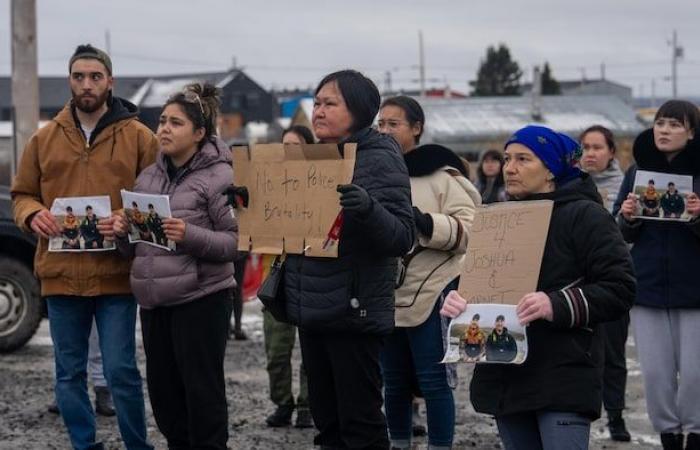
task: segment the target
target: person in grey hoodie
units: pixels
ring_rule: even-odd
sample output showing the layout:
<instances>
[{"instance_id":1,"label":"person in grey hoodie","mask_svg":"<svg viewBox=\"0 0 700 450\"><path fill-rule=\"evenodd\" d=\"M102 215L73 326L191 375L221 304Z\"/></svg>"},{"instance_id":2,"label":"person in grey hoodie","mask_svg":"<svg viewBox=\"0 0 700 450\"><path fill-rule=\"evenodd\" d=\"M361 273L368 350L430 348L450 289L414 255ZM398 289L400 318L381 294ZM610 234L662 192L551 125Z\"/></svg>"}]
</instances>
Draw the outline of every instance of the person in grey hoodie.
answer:
<instances>
[{"instance_id":1,"label":"person in grey hoodie","mask_svg":"<svg viewBox=\"0 0 700 450\"><path fill-rule=\"evenodd\" d=\"M134 254L130 280L134 294L141 308L141 321L146 360L147 382L150 399L157 425L167 440L169 448L202 448L225 449L228 438L228 419L223 366L229 318L231 314L230 290L235 287L233 262L237 247L237 223L221 192L232 180L231 153L227 146L214 135L219 98L216 88L210 85L193 84L168 99L161 114L157 134L160 150L155 163L144 170L136 180L135 192L168 195L173 218L162 218L162 228L168 240L177 244L174 252L139 242L131 249L126 242L127 226L122 215L115 216L115 227L121 249Z\"/></svg>"},{"instance_id":2,"label":"person in grey hoodie","mask_svg":"<svg viewBox=\"0 0 700 450\"><path fill-rule=\"evenodd\" d=\"M603 374L603 405L607 412L608 418L608 427L612 439L616 441L630 441L631 437L626 427L622 414L625 407L625 396L627 373L625 349L630 319L627 311L620 319L602 324L601 330L605 343ZM583 153L580 164L583 170L589 174L594 182L601 196L605 207L611 212L621 186L624 176L615 157L616 148L613 133L608 129L598 124L585 129L579 140L583 149Z\"/></svg>"}]
</instances>

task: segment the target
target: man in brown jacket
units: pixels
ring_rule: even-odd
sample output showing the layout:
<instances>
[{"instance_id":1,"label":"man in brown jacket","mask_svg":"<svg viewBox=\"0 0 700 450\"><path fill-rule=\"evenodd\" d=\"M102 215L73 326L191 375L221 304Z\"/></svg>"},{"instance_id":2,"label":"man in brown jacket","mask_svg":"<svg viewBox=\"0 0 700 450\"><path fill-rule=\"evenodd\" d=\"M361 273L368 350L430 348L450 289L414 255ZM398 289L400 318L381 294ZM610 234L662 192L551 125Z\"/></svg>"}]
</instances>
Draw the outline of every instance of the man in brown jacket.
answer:
<instances>
[{"instance_id":1,"label":"man in brown jacket","mask_svg":"<svg viewBox=\"0 0 700 450\"><path fill-rule=\"evenodd\" d=\"M113 78L111 60L104 52L89 45L80 45L69 61L69 79L73 98L56 117L32 136L24 150L12 189L15 221L23 230L35 232L39 238L35 260L35 271L41 282L42 295L46 298L56 363L56 399L74 449L102 448L95 435L95 420L86 388L86 371L90 330L94 319L96 323L103 357L104 371L115 405L121 434L127 449L153 449L147 440L142 384L135 358L135 329L136 305L129 286L129 261L120 258L116 251L61 253L48 253L48 238L62 234L61 226L49 210L55 198L110 195L112 209L122 208L120 189L131 189L138 174L155 160L157 142L150 130L138 121L136 106L112 95ZM107 241L115 239L111 219L101 219L97 228Z\"/></svg>"}]
</instances>

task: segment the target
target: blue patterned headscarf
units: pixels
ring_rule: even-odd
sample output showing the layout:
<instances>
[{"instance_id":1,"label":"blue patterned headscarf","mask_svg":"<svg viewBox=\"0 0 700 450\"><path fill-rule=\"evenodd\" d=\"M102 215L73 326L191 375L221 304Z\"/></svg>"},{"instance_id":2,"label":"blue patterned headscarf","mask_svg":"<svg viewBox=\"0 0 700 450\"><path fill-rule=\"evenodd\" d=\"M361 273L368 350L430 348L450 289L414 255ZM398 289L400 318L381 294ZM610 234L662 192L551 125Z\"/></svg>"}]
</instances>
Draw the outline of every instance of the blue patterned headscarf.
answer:
<instances>
[{"instance_id":1,"label":"blue patterned headscarf","mask_svg":"<svg viewBox=\"0 0 700 450\"><path fill-rule=\"evenodd\" d=\"M554 176L555 183L560 185L580 176L582 172L577 166L582 153L579 143L565 134L556 132L550 128L532 125L528 125L514 133L505 144L504 148L513 143L519 143L530 149L544 164Z\"/></svg>"}]
</instances>

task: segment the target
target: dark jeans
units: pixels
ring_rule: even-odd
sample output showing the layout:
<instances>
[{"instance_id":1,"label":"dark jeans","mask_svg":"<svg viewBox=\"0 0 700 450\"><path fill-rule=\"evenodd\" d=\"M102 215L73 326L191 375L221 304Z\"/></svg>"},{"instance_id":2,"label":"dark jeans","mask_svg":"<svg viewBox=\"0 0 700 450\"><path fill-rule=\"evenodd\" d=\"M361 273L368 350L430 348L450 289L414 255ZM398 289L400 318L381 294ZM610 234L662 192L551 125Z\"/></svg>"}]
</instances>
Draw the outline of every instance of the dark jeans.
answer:
<instances>
[{"instance_id":1,"label":"dark jeans","mask_svg":"<svg viewBox=\"0 0 700 450\"><path fill-rule=\"evenodd\" d=\"M405 328L395 328L393 334L388 337L382 355L382 367L384 376L387 419L392 443L396 447L409 448L412 432L412 421L413 379L417 380L418 386L425 400L427 411L428 441L431 446L451 447L454 434L455 411L452 391L447 382L446 366L440 363L444 354L438 301L436 305L427 321L415 327Z\"/></svg>"},{"instance_id":2,"label":"dark jeans","mask_svg":"<svg viewBox=\"0 0 700 450\"><path fill-rule=\"evenodd\" d=\"M147 383L150 400L157 425L167 440L170 449L208 448L215 449L225 449L228 438L228 419L224 375L224 360L228 322L231 311L230 290L224 290L178 306L156 308L151 310L141 309L141 321L147 368Z\"/></svg>"},{"instance_id":3,"label":"dark jeans","mask_svg":"<svg viewBox=\"0 0 700 450\"><path fill-rule=\"evenodd\" d=\"M246 262L247 258L245 257L234 259L234 276L237 286L232 291L233 316L234 322L234 331L241 331L242 323L243 301L243 288Z\"/></svg>"},{"instance_id":4,"label":"dark jeans","mask_svg":"<svg viewBox=\"0 0 700 450\"><path fill-rule=\"evenodd\" d=\"M379 336L353 333L341 334L312 333L308 331L300 330L300 338L303 360L308 379L310 410L319 433L314 440L314 444L333 448L370 449L385 450L389 448L385 417L382 411L382 382L379 359L383 338Z\"/></svg>"},{"instance_id":5,"label":"dark jeans","mask_svg":"<svg viewBox=\"0 0 700 450\"><path fill-rule=\"evenodd\" d=\"M496 417L498 429L505 450L588 450L590 427L590 419L576 413L549 411L534 411Z\"/></svg>"},{"instance_id":6,"label":"dark jeans","mask_svg":"<svg viewBox=\"0 0 700 450\"><path fill-rule=\"evenodd\" d=\"M103 448L101 444L96 442L95 417L87 391L87 371L89 339L94 319L97 329L102 355L104 374L111 392L115 407L121 436L127 449L153 449L147 441L145 412L141 377L136 364L135 351L135 335L136 303L132 295L105 295L93 297L61 296L46 297L48 309L51 336L53 341L56 367L56 381L55 392L57 404L74 448L79 450Z\"/></svg>"},{"instance_id":7,"label":"dark jeans","mask_svg":"<svg viewBox=\"0 0 700 450\"><path fill-rule=\"evenodd\" d=\"M625 408L625 395L627 375L625 348L627 339L630 320L629 313L625 313L619 320L603 323L600 328L602 332L605 346L605 358L603 372L603 402L604 408L608 411L621 410Z\"/></svg>"}]
</instances>

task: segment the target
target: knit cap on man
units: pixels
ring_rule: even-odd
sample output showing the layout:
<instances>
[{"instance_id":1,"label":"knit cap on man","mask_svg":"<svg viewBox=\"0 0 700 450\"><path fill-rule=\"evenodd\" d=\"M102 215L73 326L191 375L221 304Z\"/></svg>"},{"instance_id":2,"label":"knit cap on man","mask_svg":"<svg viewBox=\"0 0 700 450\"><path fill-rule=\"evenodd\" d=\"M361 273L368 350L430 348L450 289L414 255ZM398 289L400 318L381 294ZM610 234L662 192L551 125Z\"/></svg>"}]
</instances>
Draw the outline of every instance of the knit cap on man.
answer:
<instances>
[{"instance_id":1,"label":"knit cap on man","mask_svg":"<svg viewBox=\"0 0 700 450\"><path fill-rule=\"evenodd\" d=\"M111 59L107 53L89 44L84 44L77 47L69 62L69 72L70 74L74 62L79 59L93 59L97 60L103 64L107 70L109 76L112 76L112 63Z\"/></svg>"}]
</instances>

